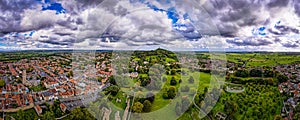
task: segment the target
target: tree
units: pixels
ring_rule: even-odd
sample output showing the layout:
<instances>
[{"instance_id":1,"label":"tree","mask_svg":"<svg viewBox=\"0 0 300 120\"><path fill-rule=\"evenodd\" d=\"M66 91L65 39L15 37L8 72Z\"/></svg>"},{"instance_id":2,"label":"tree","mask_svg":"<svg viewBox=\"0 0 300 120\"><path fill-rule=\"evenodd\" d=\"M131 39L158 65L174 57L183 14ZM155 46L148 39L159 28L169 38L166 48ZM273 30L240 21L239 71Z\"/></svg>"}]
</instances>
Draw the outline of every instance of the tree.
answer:
<instances>
[{"instance_id":1,"label":"tree","mask_svg":"<svg viewBox=\"0 0 300 120\"><path fill-rule=\"evenodd\" d=\"M87 120L92 120L96 119L88 112L86 108L82 108L78 107L76 108L70 112L69 117L68 115L69 119L74 120L84 120L82 119Z\"/></svg>"},{"instance_id":2,"label":"tree","mask_svg":"<svg viewBox=\"0 0 300 120\"><path fill-rule=\"evenodd\" d=\"M235 72L235 76L239 77L243 77L244 78L249 76L249 72L246 70L239 70Z\"/></svg>"},{"instance_id":3,"label":"tree","mask_svg":"<svg viewBox=\"0 0 300 120\"><path fill-rule=\"evenodd\" d=\"M164 82L167 81L167 78L165 77L164 76L162 81Z\"/></svg>"},{"instance_id":4,"label":"tree","mask_svg":"<svg viewBox=\"0 0 300 120\"><path fill-rule=\"evenodd\" d=\"M277 76L277 78L280 83L285 82L288 80L288 77L284 75L281 74Z\"/></svg>"},{"instance_id":5,"label":"tree","mask_svg":"<svg viewBox=\"0 0 300 120\"><path fill-rule=\"evenodd\" d=\"M168 93L168 98L171 99L175 98L176 94L176 88L174 86L170 86L172 87L169 87L169 89L167 93Z\"/></svg>"},{"instance_id":6,"label":"tree","mask_svg":"<svg viewBox=\"0 0 300 120\"><path fill-rule=\"evenodd\" d=\"M263 72L264 76L265 77L273 77L274 74L272 70L264 70L264 74Z\"/></svg>"},{"instance_id":7,"label":"tree","mask_svg":"<svg viewBox=\"0 0 300 120\"><path fill-rule=\"evenodd\" d=\"M177 83L176 79L174 78L176 77L172 77L171 82L170 80L170 85L171 85L175 86Z\"/></svg>"},{"instance_id":8,"label":"tree","mask_svg":"<svg viewBox=\"0 0 300 120\"><path fill-rule=\"evenodd\" d=\"M172 69L171 71L171 75L175 75L176 74L176 70Z\"/></svg>"},{"instance_id":9,"label":"tree","mask_svg":"<svg viewBox=\"0 0 300 120\"><path fill-rule=\"evenodd\" d=\"M46 111L46 112L42 117L43 120L55 120L55 116L53 112Z\"/></svg>"},{"instance_id":10,"label":"tree","mask_svg":"<svg viewBox=\"0 0 300 120\"><path fill-rule=\"evenodd\" d=\"M257 69L253 69L251 70L250 71L250 76L253 77L262 77L262 71Z\"/></svg>"},{"instance_id":11,"label":"tree","mask_svg":"<svg viewBox=\"0 0 300 120\"><path fill-rule=\"evenodd\" d=\"M144 94L140 91L138 91L135 95L135 101L138 101L142 103L144 100Z\"/></svg>"},{"instance_id":12,"label":"tree","mask_svg":"<svg viewBox=\"0 0 300 120\"><path fill-rule=\"evenodd\" d=\"M69 77L73 76L73 71L69 71L67 75L67 77Z\"/></svg>"},{"instance_id":13,"label":"tree","mask_svg":"<svg viewBox=\"0 0 300 120\"><path fill-rule=\"evenodd\" d=\"M300 116L300 113L297 113L293 116L293 120L299 120ZM283 120L281 119L283 118L279 119L277 120Z\"/></svg>"},{"instance_id":14,"label":"tree","mask_svg":"<svg viewBox=\"0 0 300 120\"><path fill-rule=\"evenodd\" d=\"M141 113L143 110L144 105L143 104L139 102L135 102L133 106L132 107L132 112Z\"/></svg>"},{"instance_id":15,"label":"tree","mask_svg":"<svg viewBox=\"0 0 300 120\"><path fill-rule=\"evenodd\" d=\"M5 82L5 81L1 79L0 82L0 87L4 87L6 83Z\"/></svg>"},{"instance_id":16,"label":"tree","mask_svg":"<svg viewBox=\"0 0 300 120\"><path fill-rule=\"evenodd\" d=\"M204 89L204 93L207 93L208 92L208 88L206 86Z\"/></svg>"},{"instance_id":17,"label":"tree","mask_svg":"<svg viewBox=\"0 0 300 120\"><path fill-rule=\"evenodd\" d=\"M146 95L146 100L151 101L149 102L153 103L155 99L155 97L154 93L150 92L149 91Z\"/></svg>"},{"instance_id":18,"label":"tree","mask_svg":"<svg viewBox=\"0 0 300 120\"><path fill-rule=\"evenodd\" d=\"M163 95L162 95L164 99L168 99L169 98L168 91L169 89L165 87L165 88L162 89L162 91Z\"/></svg>"},{"instance_id":19,"label":"tree","mask_svg":"<svg viewBox=\"0 0 300 120\"><path fill-rule=\"evenodd\" d=\"M145 100L143 103L143 107L144 105L143 110L145 112L150 112L151 110L151 105L152 105L150 101L149 100Z\"/></svg>"},{"instance_id":20,"label":"tree","mask_svg":"<svg viewBox=\"0 0 300 120\"><path fill-rule=\"evenodd\" d=\"M230 117L231 116L236 112L237 112L237 104L235 102L231 101L226 101L224 107L224 111L226 111L226 115L227 113Z\"/></svg>"},{"instance_id":21,"label":"tree","mask_svg":"<svg viewBox=\"0 0 300 120\"><path fill-rule=\"evenodd\" d=\"M23 119L27 120L37 120L38 119L38 115L36 113L34 109L30 109L25 111L27 112L23 114L26 115L23 117L26 117L22 119L25 120Z\"/></svg>"},{"instance_id":22,"label":"tree","mask_svg":"<svg viewBox=\"0 0 300 120\"><path fill-rule=\"evenodd\" d=\"M118 86L114 85L111 86L107 88L108 93L109 93L114 96L116 96L120 89Z\"/></svg>"},{"instance_id":23,"label":"tree","mask_svg":"<svg viewBox=\"0 0 300 120\"><path fill-rule=\"evenodd\" d=\"M115 85L117 85L116 80L115 82L114 76L110 76L108 79L110 80L108 80L110 84Z\"/></svg>"},{"instance_id":24,"label":"tree","mask_svg":"<svg viewBox=\"0 0 300 120\"><path fill-rule=\"evenodd\" d=\"M25 116L24 111L23 110L19 110L17 111L17 115L16 119L19 120L23 120Z\"/></svg>"},{"instance_id":25,"label":"tree","mask_svg":"<svg viewBox=\"0 0 300 120\"><path fill-rule=\"evenodd\" d=\"M295 112L299 112L300 114L300 104L297 104L295 108Z\"/></svg>"},{"instance_id":26,"label":"tree","mask_svg":"<svg viewBox=\"0 0 300 120\"><path fill-rule=\"evenodd\" d=\"M274 118L274 120L282 120L284 119L280 116L282 115L276 115Z\"/></svg>"},{"instance_id":27,"label":"tree","mask_svg":"<svg viewBox=\"0 0 300 120\"><path fill-rule=\"evenodd\" d=\"M190 82L188 83L194 83L194 79L191 75L188 81Z\"/></svg>"}]
</instances>

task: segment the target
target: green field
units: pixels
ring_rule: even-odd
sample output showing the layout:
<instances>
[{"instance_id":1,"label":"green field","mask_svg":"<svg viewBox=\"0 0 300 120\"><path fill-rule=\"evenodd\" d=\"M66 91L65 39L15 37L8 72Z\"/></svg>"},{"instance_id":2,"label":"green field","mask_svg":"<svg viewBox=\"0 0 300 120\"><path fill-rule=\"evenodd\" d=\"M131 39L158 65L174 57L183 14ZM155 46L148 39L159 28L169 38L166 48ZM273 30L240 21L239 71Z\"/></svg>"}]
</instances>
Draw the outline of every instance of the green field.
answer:
<instances>
[{"instance_id":1,"label":"green field","mask_svg":"<svg viewBox=\"0 0 300 120\"><path fill-rule=\"evenodd\" d=\"M239 64L244 64L246 61L246 67L265 66L273 66L281 64L288 64L296 62L300 62L300 54L277 53L226 53L226 58L222 58L223 54L219 54L203 53L208 56L209 56L209 58L224 60L226 60L229 62L231 62Z\"/></svg>"}]
</instances>

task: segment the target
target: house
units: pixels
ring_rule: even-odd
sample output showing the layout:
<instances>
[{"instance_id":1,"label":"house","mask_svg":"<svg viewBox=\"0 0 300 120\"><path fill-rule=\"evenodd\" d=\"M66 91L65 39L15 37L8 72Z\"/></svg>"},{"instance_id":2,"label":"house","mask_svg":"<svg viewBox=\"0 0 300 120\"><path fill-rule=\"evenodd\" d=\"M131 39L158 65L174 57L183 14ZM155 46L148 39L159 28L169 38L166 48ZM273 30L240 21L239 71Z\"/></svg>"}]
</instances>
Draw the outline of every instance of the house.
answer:
<instances>
[{"instance_id":1,"label":"house","mask_svg":"<svg viewBox=\"0 0 300 120\"><path fill-rule=\"evenodd\" d=\"M60 85L59 84L58 82L44 82L44 86L47 88L53 88Z\"/></svg>"},{"instance_id":2,"label":"house","mask_svg":"<svg viewBox=\"0 0 300 120\"><path fill-rule=\"evenodd\" d=\"M34 108L38 115L41 115L42 113L42 108L38 105L37 104Z\"/></svg>"},{"instance_id":3,"label":"house","mask_svg":"<svg viewBox=\"0 0 300 120\"><path fill-rule=\"evenodd\" d=\"M64 113L67 109L67 108L65 104L61 103L60 106L61 109Z\"/></svg>"},{"instance_id":4,"label":"house","mask_svg":"<svg viewBox=\"0 0 300 120\"><path fill-rule=\"evenodd\" d=\"M43 99L46 100L50 100L54 99L54 93L47 91L48 92L43 92L42 95Z\"/></svg>"},{"instance_id":5,"label":"house","mask_svg":"<svg viewBox=\"0 0 300 120\"><path fill-rule=\"evenodd\" d=\"M130 72L130 77L133 78L137 78L138 76L138 72L132 72L131 74Z\"/></svg>"}]
</instances>

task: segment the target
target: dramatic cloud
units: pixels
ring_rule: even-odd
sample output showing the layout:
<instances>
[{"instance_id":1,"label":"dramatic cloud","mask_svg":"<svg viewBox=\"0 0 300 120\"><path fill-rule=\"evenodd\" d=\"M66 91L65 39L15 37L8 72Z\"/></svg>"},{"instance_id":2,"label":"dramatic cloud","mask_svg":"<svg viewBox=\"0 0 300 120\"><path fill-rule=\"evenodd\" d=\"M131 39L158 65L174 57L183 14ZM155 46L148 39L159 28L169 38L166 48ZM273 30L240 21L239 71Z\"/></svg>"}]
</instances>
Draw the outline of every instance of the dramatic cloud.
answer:
<instances>
[{"instance_id":1,"label":"dramatic cloud","mask_svg":"<svg viewBox=\"0 0 300 120\"><path fill-rule=\"evenodd\" d=\"M153 48L163 46L167 48L182 49L205 49L217 45L228 49L237 50L247 49L256 50L262 49L267 50L274 48L278 48L294 49L299 48L300 12L300 0L267 0L263 1L257 0L193 0L189 1L183 0L110 0L74 0L70 1L62 0L0 0L0 49L52 49L57 48L61 49L76 48L109 49ZM213 39L223 40L218 42L210 41Z\"/></svg>"},{"instance_id":2,"label":"dramatic cloud","mask_svg":"<svg viewBox=\"0 0 300 120\"><path fill-rule=\"evenodd\" d=\"M299 17L295 17L298 9L294 8L294 6L297 6L299 2L290 0L271 0L265 1L243 0L237 0L233 1L229 0L209 0L204 6L212 17L222 35L227 36L242 36L246 33L239 31L243 31L250 27L255 27L265 25L276 22L276 21L281 20L287 24L299 25L300 23L295 23L295 19L299 21Z\"/></svg>"}]
</instances>

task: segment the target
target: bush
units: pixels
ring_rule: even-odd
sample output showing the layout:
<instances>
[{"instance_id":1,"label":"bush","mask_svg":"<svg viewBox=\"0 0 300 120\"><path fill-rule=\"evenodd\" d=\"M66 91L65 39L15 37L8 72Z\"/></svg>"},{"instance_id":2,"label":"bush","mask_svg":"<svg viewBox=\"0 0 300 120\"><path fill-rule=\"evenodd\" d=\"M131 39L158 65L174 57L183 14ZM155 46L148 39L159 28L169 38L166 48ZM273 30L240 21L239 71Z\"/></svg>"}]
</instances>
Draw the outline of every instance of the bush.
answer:
<instances>
[{"instance_id":1,"label":"bush","mask_svg":"<svg viewBox=\"0 0 300 120\"><path fill-rule=\"evenodd\" d=\"M120 89L118 86L114 85L111 86L104 90L108 91L106 92L109 93L114 96L116 96Z\"/></svg>"},{"instance_id":2,"label":"bush","mask_svg":"<svg viewBox=\"0 0 300 120\"><path fill-rule=\"evenodd\" d=\"M0 80L0 87L4 87L5 85L5 81L4 80Z\"/></svg>"},{"instance_id":3,"label":"bush","mask_svg":"<svg viewBox=\"0 0 300 120\"><path fill-rule=\"evenodd\" d=\"M151 102L147 100L146 99L143 103L143 107L144 105L143 110L145 112L150 112L151 110Z\"/></svg>"},{"instance_id":4,"label":"bush","mask_svg":"<svg viewBox=\"0 0 300 120\"><path fill-rule=\"evenodd\" d=\"M249 72L246 70L239 70L235 72L235 76L239 77L243 77L244 78L249 76Z\"/></svg>"},{"instance_id":5,"label":"bush","mask_svg":"<svg viewBox=\"0 0 300 120\"><path fill-rule=\"evenodd\" d=\"M173 86L171 86L168 91L167 94L168 92L168 98L171 99L175 98L176 94L176 88Z\"/></svg>"},{"instance_id":6,"label":"bush","mask_svg":"<svg viewBox=\"0 0 300 120\"><path fill-rule=\"evenodd\" d=\"M170 86L171 85L175 86L177 83L177 82L173 76L170 82Z\"/></svg>"},{"instance_id":7,"label":"bush","mask_svg":"<svg viewBox=\"0 0 300 120\"><path fill-rule=\"evenodd\" d=\"M262 71L257 69L253 69L251 70L250 71L250 76L253 77L262 77Z\"/></svg>"}]
</instances>

